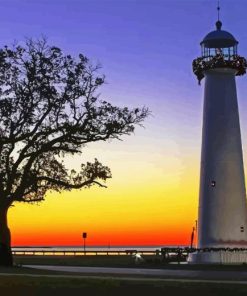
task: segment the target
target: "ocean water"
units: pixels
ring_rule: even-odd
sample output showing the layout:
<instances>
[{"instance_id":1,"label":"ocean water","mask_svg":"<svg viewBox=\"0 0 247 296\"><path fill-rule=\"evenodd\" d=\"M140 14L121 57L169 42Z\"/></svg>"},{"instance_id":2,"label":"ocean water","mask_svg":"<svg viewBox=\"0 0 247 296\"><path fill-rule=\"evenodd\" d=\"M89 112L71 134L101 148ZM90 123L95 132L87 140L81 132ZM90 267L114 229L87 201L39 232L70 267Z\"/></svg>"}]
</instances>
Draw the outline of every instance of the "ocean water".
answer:
<instances>
[{"instance_id":1,"label":"ocean water","mask_svg":"<svg viewBox=\"0 0 247 296\"><path fill-rule=\"evenodd\" d=\"M30 251L30 252L34 251L38 252L38 251L42 252L46 251L47 252L61 252L72 251L83 252L84 250L84 246L13 246L12 249L14 251L21 251L26 252ZM104 252L111 251L123 251L123 252L127 250L148 251L153 252L158 249L160 250L163 247L179 247L177 246L170 246L162 245L164 246L158 245L160 246L86 246L85 249L87 251L97 252L98 251L106 251ZM183 246L178 246L181 247L185 247Z\"/></svg>"}]
</instances>

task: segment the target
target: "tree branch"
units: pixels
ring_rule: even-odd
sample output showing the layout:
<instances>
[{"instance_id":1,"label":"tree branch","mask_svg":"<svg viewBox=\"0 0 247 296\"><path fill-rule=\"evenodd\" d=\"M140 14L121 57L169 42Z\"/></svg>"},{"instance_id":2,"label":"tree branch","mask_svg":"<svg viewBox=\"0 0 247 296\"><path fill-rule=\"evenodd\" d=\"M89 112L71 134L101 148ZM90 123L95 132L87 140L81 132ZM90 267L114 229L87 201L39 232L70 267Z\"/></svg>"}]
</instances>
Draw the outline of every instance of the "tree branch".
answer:
<instances>
[{"instance_id":1,"label":"tree branch","mask_svg":"<svg viewBox=\"0 0 247 296\"><path fill-rule=\"evenodd\" d=\"M61 186L65 188L66 189L80 189L80 188L88 186L92 184L96 184L100 186L100 187L104 187L107 188L106 186L97 181L93 179L88 180L78 184L73 184L59 180L55 179L45 176L41 177L37 177L37 181L47 181L49 183Z\"/></svg>"}]
</instances>

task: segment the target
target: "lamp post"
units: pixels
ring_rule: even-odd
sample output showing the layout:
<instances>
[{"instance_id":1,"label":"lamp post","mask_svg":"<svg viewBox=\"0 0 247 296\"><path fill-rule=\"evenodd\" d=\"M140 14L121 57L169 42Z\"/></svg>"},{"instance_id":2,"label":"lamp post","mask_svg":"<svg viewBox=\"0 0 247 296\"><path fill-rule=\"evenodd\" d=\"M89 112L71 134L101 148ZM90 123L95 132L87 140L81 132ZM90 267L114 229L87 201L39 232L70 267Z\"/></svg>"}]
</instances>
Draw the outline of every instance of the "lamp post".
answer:
<instances>
[{"instance_id":1,"label":"lamp post","mask_svg":"<svg viewBox=\"0 0 247 296\"><path fill-rule=\"evenodd\" d=\"M85 255L86 247L86 242L87 234L88 233L84 232L83 231L82 236L84 243L84 253Z\"/></svg>"}]
</instances>

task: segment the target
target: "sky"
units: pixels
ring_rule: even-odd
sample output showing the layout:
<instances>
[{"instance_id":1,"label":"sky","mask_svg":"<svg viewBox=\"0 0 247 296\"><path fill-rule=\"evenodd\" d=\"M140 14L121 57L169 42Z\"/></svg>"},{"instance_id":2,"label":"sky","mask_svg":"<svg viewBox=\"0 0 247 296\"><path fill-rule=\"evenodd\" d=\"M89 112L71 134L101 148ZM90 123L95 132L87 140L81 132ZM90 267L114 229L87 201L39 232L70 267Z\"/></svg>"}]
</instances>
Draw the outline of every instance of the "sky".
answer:
<instances>
[{"instance_id":1,"label":"sky","mask_svg":"<svg viewBox=\"0 0 247 296\"><path fill-rule=\"evenodd\" d=\"M9 224L12 231L12 245L79 245L83 243L81 233L88 232L87 245L189 245L191 232L197 218L202 120L203 84L199 87L191 66L192 60L200 55L200 42L208 32L214 30L217 17L217 1L213 0L41 0L0 0L0 46L11 45L14 41L21 42L30 37L35 38L46 36L50 44L60 47L64 52L75 56L82 52L94 63L100 63L107 82L100 90L101 98L119 106L139 107L147 106L153 114L144 122L144 128L138 127L133 135L118 141L91 144L83 150L82 156L68 159L69 166L77 168L79 163L97 158L112 169L113 178L107 182L107 188L93 188L61 193L48 193L45 202L38 205L17 204L9 211ZM247 57L247 43L246 16L247 2L243 0L221 0L221 19L223 23L223 29L230 31L239 42L239 54ZM237 82L244 157L247 162L247 107L247 98L246 77L238 77Z\"/></svg>"}]
</instances>

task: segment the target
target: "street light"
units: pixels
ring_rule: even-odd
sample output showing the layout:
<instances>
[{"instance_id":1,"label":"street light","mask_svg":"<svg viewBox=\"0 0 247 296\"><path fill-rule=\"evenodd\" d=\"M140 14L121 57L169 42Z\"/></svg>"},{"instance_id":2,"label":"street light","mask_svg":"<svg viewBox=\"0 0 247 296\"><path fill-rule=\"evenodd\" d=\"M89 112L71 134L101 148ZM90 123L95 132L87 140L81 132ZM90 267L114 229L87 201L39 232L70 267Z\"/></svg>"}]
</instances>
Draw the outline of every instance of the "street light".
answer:
<instances>
[{"instance_id":1,"label":"street light","mask_svg":"<svg viewBox=\"0 0 247 296\"><path fill-rule=\"evenodd\" d=\"M84 232L82 233L82 237L84 241L84 252L85 254L86 246L86 242L87 234L88 233Z\"/></svg>"}]
</instances>

